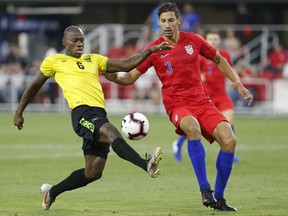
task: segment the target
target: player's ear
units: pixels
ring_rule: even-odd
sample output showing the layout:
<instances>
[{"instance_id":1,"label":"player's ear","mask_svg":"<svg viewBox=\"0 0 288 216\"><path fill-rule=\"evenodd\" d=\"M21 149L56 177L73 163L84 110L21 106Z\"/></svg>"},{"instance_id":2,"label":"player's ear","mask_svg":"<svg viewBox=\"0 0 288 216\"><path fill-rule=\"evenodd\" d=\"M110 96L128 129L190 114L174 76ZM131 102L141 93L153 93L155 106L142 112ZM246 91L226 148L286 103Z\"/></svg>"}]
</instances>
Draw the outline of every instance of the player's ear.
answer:
<instances>
[{"instance_id":1,"label":"player's ear","mask_svg":"<svg viewBox=\"0 0 288 216\"><path fill-rule=\"evenodd\" d=\"M178 24L179 26L182 22L182 18L183 17L179 16L178 20Z\"/></svg>"},{"instance_id":2,"label":"player's ear","mask_svg":"<svg viewBox=\"0 0 288 216\"><path fill-rule=\"evenodd\" d=\"M66 42L64 38L62 41L63 46L65 47L66 46Z\"/></svg>"}]
</instances>

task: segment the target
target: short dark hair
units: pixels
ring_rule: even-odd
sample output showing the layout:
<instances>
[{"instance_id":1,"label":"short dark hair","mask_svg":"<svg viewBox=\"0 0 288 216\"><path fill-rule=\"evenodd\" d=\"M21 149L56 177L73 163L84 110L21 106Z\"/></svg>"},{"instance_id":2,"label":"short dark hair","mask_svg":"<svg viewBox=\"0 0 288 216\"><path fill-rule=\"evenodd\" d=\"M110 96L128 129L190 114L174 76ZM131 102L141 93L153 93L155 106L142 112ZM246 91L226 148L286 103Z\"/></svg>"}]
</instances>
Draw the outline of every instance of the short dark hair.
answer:
<instances>
[{"instance_id":1,"label":"short dark hair","mask_svg":"<svg viewBox=\"0 0 288 216\"><path fill-rule=\"evenodd\" d=\"M159 7L157 14L158 12L158 16L159 18L161 14L165 12L174 12L176 17L179 18L180 14L179 9L176 3L174 2L164 2L166 3L162 3L160 6L160 9Z\"/></svg>"}]
</instances>

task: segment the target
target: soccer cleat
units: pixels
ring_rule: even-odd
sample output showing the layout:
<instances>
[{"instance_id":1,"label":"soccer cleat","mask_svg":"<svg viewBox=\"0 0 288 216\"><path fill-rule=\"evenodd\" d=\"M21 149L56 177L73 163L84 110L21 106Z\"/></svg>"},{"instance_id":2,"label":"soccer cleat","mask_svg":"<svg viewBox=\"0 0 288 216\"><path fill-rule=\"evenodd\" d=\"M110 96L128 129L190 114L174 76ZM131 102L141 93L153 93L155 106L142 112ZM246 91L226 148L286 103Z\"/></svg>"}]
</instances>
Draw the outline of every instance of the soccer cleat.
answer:
<instances>
[{"instance_id":1,"label":"soccer cleat","mask_svg":"<svg viewBox=\"0 0 288 216\"><path fill-rule=\"evenodd\" d=\"M183 161L182 160L181 148L178 146L178 140L174 140L172 144L173 153L175 160L177 160L179 162Z\"/></svg>"},{"instance_id":2,"label":"soccer cleat","mask_svg":"<svg viewBox=\"0 0 288 216\"><path fill-rule=\"evenodd\" d=\"M52 187L52 185L50 184L45 183L41 186L40 191L44 196L42 204L42 208L45 210L49 210L52 204L52 203L56 200L51 198L50 193L49 193Z\"/></svg>"},{"instance_id":3,"label":"soccer cleat","mask_svg":"<svg viewBox=\"0 0 288 216\"><path fill-rule=\"evenodd\" d=\"M158 168L159 163L162 158L162 154L163 154L161 147L157 147L154 151L152 156L146 154L147 165L147 169L148 175L154 178L155 178L160 174L160 170Z\"/></svg>"},{"instance_id":4,"label":"soccer cleat","mask_svg":"<svg viewBox=\"0 0 288 216\"><path fill-rule=\"evenodd\" d=\"M216 200L213 194L213 190L209 189L207 189L203 191L202 194L202 202L204 206L208 207L215 208L216 202Z\"/></svg>"},{"instance_id":5,"label":"soccer cleat","mask_svg":"<svg viewBox=\"0 0 288 216\"><path fill-rule=\"evenodd\" d=\"M214 209L216 209L222 211L237 211L237 209L233 207L228 204L227 203L225 199L223 198L219 199L218 199L215 206L214 205Z\"/></svg>"}]
</instances>

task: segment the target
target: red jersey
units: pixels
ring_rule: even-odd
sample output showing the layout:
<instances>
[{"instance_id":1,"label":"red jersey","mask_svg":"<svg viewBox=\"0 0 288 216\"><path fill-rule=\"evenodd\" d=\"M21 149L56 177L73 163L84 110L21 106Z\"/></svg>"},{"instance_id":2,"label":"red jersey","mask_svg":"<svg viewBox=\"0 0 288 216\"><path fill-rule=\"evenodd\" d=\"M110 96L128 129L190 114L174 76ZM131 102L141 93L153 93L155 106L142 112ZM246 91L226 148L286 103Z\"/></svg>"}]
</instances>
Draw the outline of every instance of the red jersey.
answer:
<instances>
[{"instance_id":1,"label":"red jersey","mask_svg":"<svg viewBox=\"0 0 288 216\"><path fill-rule=\"evenodd\" d=\"M211 60L200 56L199 59L199 64L201 73L204 73L205 77L205 81L203 83L204 88L211 99L213 101L220 97L220 98L227 95L226 90L226 77ZM221 50L220 49L220 54L227 60L230 65L232 65L230 56L227 51Z\"/></svg>"},{"instance_id":2,"label":"red jersey","mask_svg":"<svg viewBox=\"0 0 288 216\"><path fill-rule=\"evenodd\" d=\"M288 53L284 50L279 52L273 51L268 55L269 61L270 59L270 64L275 67L282 67L284 65L288 58Z\"/></svg>"},{"instance_id":3,"label":"red jersey","mask_svg":"<svg viewBox=\"0 0 288 216\"><path fill-rule=\"evenodd\" d=\"M198 58L201 55L209 59L214 59L217 50L204 40L201 36L194 33L180 32L179 39L173 50L167 50L160 52L151 54L143 63L136 68L139 71L143 73L147 71L153 65L159 78L162 83L162 91L163 101L167 113L169 113L176 107L185 106L195 106L207 103L208 99L206 92L205 92L202 84ZM148 47L154 45L159 44L165 40L162 36L160 38L148 45Z\"/></svg>"}]
</instances>

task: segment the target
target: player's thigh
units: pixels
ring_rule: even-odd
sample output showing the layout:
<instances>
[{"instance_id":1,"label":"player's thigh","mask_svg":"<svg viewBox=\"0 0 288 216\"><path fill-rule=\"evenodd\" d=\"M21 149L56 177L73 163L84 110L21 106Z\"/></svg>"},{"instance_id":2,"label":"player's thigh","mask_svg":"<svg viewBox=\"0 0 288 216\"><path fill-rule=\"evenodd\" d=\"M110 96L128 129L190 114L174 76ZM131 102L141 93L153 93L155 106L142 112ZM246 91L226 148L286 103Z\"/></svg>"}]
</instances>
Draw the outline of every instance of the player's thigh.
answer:
<instances>
[{"instance_id":1,"label":"player's thigh","mask_svg":"<svg viewBox=\"0 0 288 216\"><path fill-rule=\"evenodd\" d=\"M122 136L116 127L109 122L107 122L101 126L99 130L99 142L103 142L108 143L111 145L114 140L119 137L123 137Z\"/></svg>"},{"instance_id":2,"label":"player's thigh","mask_svg":"<svg viewBox=\"0 0 288 216\"><path fill-rule=\"evenodd\" d=\"M92 140L97 142L99 139L99 130L103 124L104 124L108 122L107 115L105 109L98 107L91 107L86 105L82 105L82 106L77 107L72 110L72 122L73 128L77 135L81 137L86 140Z\"/></svg>"},{"instance_id":3,"label":"player's thigh","mask_svg":"<svg viewBox=\"0 0 288 216\"><path fill-rule=\"evenodd\" d=\"M235 125L235 117L234 119L235 114L234 109L227 109L229 110L225 110L221 112L229 122L231 126Z\"/></svg>"},{"instance_id":4,"label":"player's thigh","mask_svg":"<svg viewBox=\"0 0 288 216\"><path fill-rule=\"evenodd\" d=\"M197 119L191 115L186 115L188 116L184 116L180 121L180 125L179 123L180 128L186 135L188 139L189 140L193 140L202 138L201 137L201 130L200 125Z\"/></svg>"},{"instance_id":5,"label":"player's thigh","mask_svg":"<svg viewBox=\"0 0 288 216\"><path fill-rule=\"evenodd\" d=\"M225 121L221 121L215 128L212 134L213 138L218 142L222 150L226 151L227 152L234 152L235 150L236 142L236 138L229 123Z\"/></svg>"},{"instance_id":6,"label":"player's thigh","mask_svg":"<svg viewBox=\"0 0 288 216\"><path fill-rule=\"evenodd\" d=\"M110 143L98 142L93 139L83 139L83 143L82 147L83 153L86 159L86 155L92 155L98 157L100 157L106 160L110 151Z\"/></svg>"}]
</instances>

